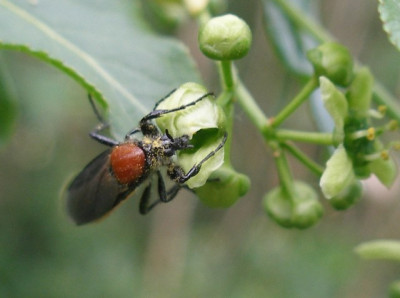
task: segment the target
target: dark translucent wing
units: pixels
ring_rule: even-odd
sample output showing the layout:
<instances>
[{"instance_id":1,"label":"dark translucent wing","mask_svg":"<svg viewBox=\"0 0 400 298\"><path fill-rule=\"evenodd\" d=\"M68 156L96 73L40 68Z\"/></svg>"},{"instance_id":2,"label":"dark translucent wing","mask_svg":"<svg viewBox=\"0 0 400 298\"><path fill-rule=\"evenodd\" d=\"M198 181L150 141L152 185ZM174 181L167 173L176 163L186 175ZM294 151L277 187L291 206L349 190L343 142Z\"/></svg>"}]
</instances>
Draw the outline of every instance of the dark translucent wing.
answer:
<instances>
[{"instance_id":1,"label":"dark translucent wing","mask_svg":"<svg viewBox=\"0 0 400 298\"><path fill-rule=\"evenodd\" d=\"M70 216L78 225L88 223L100 218L114 208L117 204L128 196L133 189L119 183L111 174L109 168L109 158L111 150L107 150L98 156L87 165L70 184L67 190L66 200L67 210Z\"/></svg>"}]
</instances>

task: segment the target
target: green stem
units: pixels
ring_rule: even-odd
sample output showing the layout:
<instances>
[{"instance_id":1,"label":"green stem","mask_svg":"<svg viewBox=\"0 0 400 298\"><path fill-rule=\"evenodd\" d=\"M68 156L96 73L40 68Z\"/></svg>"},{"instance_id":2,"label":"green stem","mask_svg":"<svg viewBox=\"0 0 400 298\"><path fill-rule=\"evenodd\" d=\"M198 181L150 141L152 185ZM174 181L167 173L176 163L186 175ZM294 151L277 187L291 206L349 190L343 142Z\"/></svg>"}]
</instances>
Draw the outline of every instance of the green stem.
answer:
<instances>
[{"instance_id":1,"label":"green stem","mask_svg":"<svg viewBox=\"0 0 400 298\"><path fill-rule=\"evenodd\" d=\"M331 35L325 30L324 30L322 26L313 21L306 15L302 11L298 9L294 6L290 4L290 1L284 0L273 0L284 12L295 25L307 31L312 35L320 42L334 41L336 39Z\"/></svg>"},{"instance_id":2,"label":"green stem","mask_svg":"<svg viewBox=\"0 0 400 298\"><path fill-rule=\"evenodd\" d=\"M299 27L303 29L308 32L321 43L333 41L336 39L326 31L321 25L317 23L312 20L300 10L291 5L290 1L282 0L273 0L287 15L293 23L294 25ZM373 98L376 103L384 105L388 107L387 113L395 119L400 121L400 106L394 97L376 80L373 89L374 96ZM356 64L360 64L358 61Z\"/></svg>"},{"instance_id":3,"label":"green stem","mask_svg":"<svg viewBox=\"0 0 400 298\"><path fill-rule=\"evenodd\" d=\"M233 96L233 92L225 91L223 91L217 99L217 104L221 106L223 110L226 117L226 130L231 136L233 129L234 110L233 99L232 101ZM224 163L227 165L231 165L230 155L231 151L231 149L232 137L228 137L228 138L224 146Z\"/></svg>"},{"instance_id":4,"label":"green stem","mask_svg":"<svg viewBox=\"0 0 400 298\"><path fill-rule=\"evenodd\" d=\"M304 101L308 99L310 95L318 86L318 82L317 78L314 76L309 79L309 80L297 96L273 119L272 124L273 127L277 127L301 105Z\"/></svg>"},{"instance_id":5,"label":"green stem","mask_svg":"<svg viewBox=\"0 0 400 298\"><path fill-rule=\"evenodd\" d=\"M283 129L279 129L275 131L275 135L278 140L283 141L287 140L304 142L322 145L335 145L334 139L332 133L307 132L302 131L298 131Z\"/></svg>"},{"instance_id":6,"label":"green stem","mask_svg":"<svg viewBox=\"0 0 400 298\"><path fill-rule=\"evenodd\" d=\"M289 198L294 198L296 194L292 174L289 167L288 162L284 153L284 152L278 143L274 142L270 142L270 145L272 149L273 147L275 160L281 186L283 190L284 191L285 191Z\"/></svg>"},{"instance_id":7,"label":"green stem","mask_svg":"<svg viewBox=\"0 0 400 298\"><path fill-rule=\"evenodd\" d=\"M217 63L219 71L221 83L223 87L223 91L219 97L218 96L217 102L222 108L226 117L226 130L229 135L232 136L233 129L234 109L233 101L234 95L235 81L233 67L233 63L230 61L219 61ZM232 137L228 137L227 141L224 147L225 154L224 155L224 163L227 165L231 165L230 155L231 149Z\"/></svg>"},{"instance_id":8,"label":"green stem","mask_svg":"<svg viewBox=\"0 0 400 298\"><path fill-rule=\"evenodd\" d=\"M315 174L319 177L322 176L324 169L322 166L315 162L305 154L297 147L293 144L286 143L282 143L281 146L283 147L301 162L309 169Z\"/></svg>"},{"instance_id":9,"label":"green stem","mask_svg":"<svg viewBox=\"0 0 400 298\"><path fill-rule=\"evenodd\" d=\"M234 80L232 68L233 68L232 61L228 60L226 61L219 61L218 66L219 64L220 73L222 77L221 80L223 84L224 88L224 90L226 90L230 91L234 89Z\"/></svg>"},{"instance_id":10,"label":"green stem","mask_svg":"<svg viewBox=\"0 0 400 298\"><path fill-rule=\"evenodd\" d=\"M258 130L262 132L266 130L268 127L269 120L262 111L255 100L247 89L241 81L237 80L236 92L237 100L242 109Z\"/></svg>"}]
</instances>

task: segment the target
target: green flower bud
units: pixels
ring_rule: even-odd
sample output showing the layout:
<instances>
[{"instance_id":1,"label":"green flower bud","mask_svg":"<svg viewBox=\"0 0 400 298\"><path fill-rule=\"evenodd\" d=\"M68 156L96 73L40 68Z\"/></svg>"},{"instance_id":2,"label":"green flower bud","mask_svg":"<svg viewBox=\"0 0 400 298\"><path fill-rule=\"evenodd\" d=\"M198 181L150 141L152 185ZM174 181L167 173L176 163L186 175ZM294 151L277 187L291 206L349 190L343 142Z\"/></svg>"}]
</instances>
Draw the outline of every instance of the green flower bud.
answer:
<instances>
[{"instance_id":1,"label":"green flower bud","mask_svg":"<svg viewBox=\"0 0 400 298\"><path fill-rule=\"evenodd\" d=\"M353 183L346 188L338 195L337 195L329 200L330 203L335 209L339 210L343 210L347 209L356 203L361 197L363 188L361 182L357 180L356 179Z\"/></svg>"},{"instance_id":2,"label":"green flower bud","mask_svg":"<svg viewBox=\"0 0 400 298\"><path fill-rule=\"evenodd\" d=\"M348 100L350 111L357 117L367 117L371 104L372 95L373 79L372 75L367 67L363 67L356 73L347 93L346 96Z\"/></svg>"},{"instance_id":3,"label":"green flower bud","mask_svg":"<svg viewBox=\"0 0 400 298\"><path fill-rule=\"evenodd\" d=\"M344 139L344 125L348 112L348 106L346 98L343 93L339 91L333 83L327 78L322 76L320 79L320 86L322 99L325 107L331 116L335 124L335 131L340 137L337 139Z\"/></svg>"},{"instance_id":4,"label":"green flower bud","mask_svg":"<svg viewBox=\"0 0 400 298\"><path fill-rule=\"evenodd\" d=\"M232 205L241 197L245 195L250 187L250 181L248 177L235 171L235 170L227 166L223 166L211 174L206 184L200 187L195 189L195 192L202 202L209 207L218 208L225 208Z\"/></svg>"},{"instance_id":5,"label":"green flower bud","mask_svg":"<svg viewBox=\"0 0 400 298\"><path fill-rule=\"evenodd\" d=\"M177 162L186 172L217 147L221 143L225 130L225 117L222 109L217 105L215 100L211 95L184 110L166 114L156 119L157 126L163 131L168 130L173 137L188 135L191 139L191 143L194 147L193 149L181 150L177 155ZM157 106L157 109L172 109L193 102L206 94L207 90L201 85L194 83L186 83L180 87L166 99ZM187 181L188 187L193 188L199 187L205 183L212 172L219 168L223 163L224 155L224 151L222 148L212 157L203 164L199 173L195 176Z\"/></svg>"},{"instance_id":6,"label":"green flower bud","mask_svg":"<svg viewBox=\"0 0 400 298\"><path fill-rule=\"evenodd\" d=\"M213 18L201 27L199 32L198 39L200 48L204 55L215 60L232 60L239 59L245 56L249 50L251 45L252 37L250 29L244 21L236 16L229 14L222 16Z\"/></svg>"},{"instance_id":7,"label":"green flower bud","mask_svg":"<svg viewBox=\"0 0 400 298\"><path fill-rule=\"evenodd\" d=\"M327 162L326 167L320 180L320 186L323 193L326 198L330 199L338 195L352 183L354 182L355 178L352 162L345 149L341 143Z\"/></svg>"},{"instance_id":8,"label":"green flower bud","mask_svg":"<svg viewBox=\"0 0 400 298\"><path fill-rule=\"evenodd\" d=\"M283 190L281 186L276 187L265 195L263 201L263 205L265 210L270 217L281 226L289 228L293 227L302 229L307 228L315 224L321 217L323 213L322 207L318 200L317 195L313 188L301 181L294 181L294 187L296 191L296 196L292 198Z\"/></svg>"},{"instance_id":9,"label":"green flower bud","mask_svg":"<svg viewBox=\"0 0 400 298\"><path fill-rule=\"evenodd\" d=\"M322 44L316 48L308 51L307 56L309 60L312 64L314 68L314 71L317 76L325 76L335 84L343 86L347 86L350 82L352 78L353 74L353 63L352 58L347 48L340 44L333 42L329 42Z\"/></svg>"}]
</instances>

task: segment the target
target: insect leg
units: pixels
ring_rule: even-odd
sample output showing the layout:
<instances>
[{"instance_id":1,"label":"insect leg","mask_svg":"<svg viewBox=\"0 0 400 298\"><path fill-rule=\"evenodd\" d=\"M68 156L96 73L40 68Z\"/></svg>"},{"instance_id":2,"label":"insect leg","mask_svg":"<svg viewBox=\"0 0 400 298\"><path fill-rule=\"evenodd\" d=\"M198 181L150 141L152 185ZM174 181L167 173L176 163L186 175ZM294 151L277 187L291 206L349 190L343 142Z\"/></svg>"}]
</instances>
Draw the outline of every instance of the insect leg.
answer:
<instances>
[{"instance_id":1,"label":"insect leg","mask_svg":"<svg viewBox=\"0 0 400 298\"><path fill-rule=\"evenodd\" d=\"M100 134L100 132L109 127L109 124L105 122L104 118L101 115L96 107L96 106L92 97L91 94L88 94L88 98L92 108L94 112L100 123L89 133L90 137L91 137L100 143L109 146L114 146L120 144L116 140L112 139Z\"/></svg>"},{"instance_id":2,"label":"insect leg","mask_svg":"<svg viewBox=\"0 0 400 298\"><path fill-rule=\"evenodd\" d=\"M182 187L180 184L176 184L169 189L167 193L166 189L165 184L163 177L159 171L157 172L158 178L158 187L159 197L161 202L166 203L172 201L176 196L179 191Z\"/></svg>"},{"instance_id":3,"label":"insect leg","mask_svg":"<svg viewBox=\"0 0 400 298\"><path fill-rule=\"evenodd\" d=\"M175 198L182 186L178 184L175 184L170 190L166 191L165 183L161 174L158 170L157 172L158 180L158 189L159 199L154 202L150 204L149 203L150 196L151 190L151 183L149 186L148 185L144 191L140 201L139 210L140 214L144 215L151 211L155 206L161 202L166 203L171 201Z\"/></svg>"},{"instance_id":4,"label":"insect leg","mask_svg":"<svg viewBox=\"0 0 400 298\"><path fill-rule=\"evenodd\" d=\"M125 135L125 141L129 140L131 137L133 135L141 131L139 128L134 128Z\"/></svg>"},{"instance_id":5,"label":"insect leg","mask_svg":"<svg viewBox=\"0 0 400 298\"><path fill-rule=\"evenodd\" d=\"M179 183L184 183L188 180L196 175L197 175L201 168L202 164L217 153L224 145L227 139L227 133L225 133L223 139L220 144L197 164L192 167L187 173L184 173L182 168L178 166L174 166L173 168L168 171L168 175L174 180Z\"/></svg>"},{"instance_id":6,"label":"insect leg","mask_svg":"<svg viewBox=\"0 0 400 298\"><path fill-rule=\"evenodd\" d=\"M143 215L147 214L150 210L156 206L160 201L161 200L158 200L149 205L149 201L151 192L151 182L145 189L140 200L139 207L139 213Z\"/></svg>"},{"instance_id":7,"label":"insect leg","mask_svg":"<svg viewBox=\"0 0 400 298\"><path fill-rule=\"evenodd\" d=\"M151 183L148 185L144 191L142 196L140 202L139 210L141 214L146 214L159 203L162 202L166 202L168 201L168 197L164 181L160 171L157 171L158 188L158 192L159 198L154 202L150 204L149 204L151 189Z\"/></svg>"},{"instance_id":8,"label":"insect leg","mask_svg":"<svg viewBox=\"0 0 400 298\"><path fill-rule=\"evenodd\" d=\"M175 88L171 91L165 96L157 101L153 109L153 111L156 110L157 106L167 98L174 93L177 89Z\"/></svg>"},{"instance_id":9,"label":"insect leg","mask_svg":"<svg viewBox=\"0 0 400 298\"><path fill-rule=\"evenodd\" d=\"M106 123L104 119L101 115L96 106L92 97L90 93L89 92L88 97L89 101L94 112L100 123L104 123L102 124L106 125Z\"/></svg>"},{"instance_id":10,"label":"insect leg","mask_svg":"<svg viewBox=\"0 0 400 298\"><path fill-rule=\"evenodd\" d=\"M213 95L213 93L207 93L205 94L199 98L187 104L179 106L179 107L171 109L162 109L158 110L156 109L149 113L148 115L144 116L140 122L140 126L141 126L150 120L153 119L157 118L165 114L175 112L186 109L187 107L192 106L194 105L208 96ZM164 100L163 98L161 101Z\"/></svg>"}]
</instances>

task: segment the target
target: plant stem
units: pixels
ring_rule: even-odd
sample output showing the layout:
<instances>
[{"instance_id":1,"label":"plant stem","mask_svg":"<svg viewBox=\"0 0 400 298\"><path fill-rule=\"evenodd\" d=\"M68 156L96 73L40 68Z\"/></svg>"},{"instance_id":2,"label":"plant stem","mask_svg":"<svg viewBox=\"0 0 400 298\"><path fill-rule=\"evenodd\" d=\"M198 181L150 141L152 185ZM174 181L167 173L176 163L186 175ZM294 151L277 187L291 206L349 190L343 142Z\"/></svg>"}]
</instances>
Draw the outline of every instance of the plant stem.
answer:
<instances>
[{"instance_id":1,"label":"plant stem","mask_svg":"<svg viewBox=\"0 0 400 298\"><path fill-rule=\"evenodd\" d=\"M260 132L264 132L268 127L269 120L262 111L255 100L247 89L241 81L237 79L237 83L236 90L237 100L242 109L248 117Z\"/></svg>"},{"instance_id":2,"label":"plant stem","mask_svg":"<svg viewBox=\"0 0 400 298\"><path fill-rule=\"evenodd\" d=\"M226 117L226 130L228 134L232 134L233 128L233 121L234 107L232 99L233 97L233 92L225 91L223 91L217 99L217 104L221 106L223 110ZM228 137L228 138L224 146L224 163L227 165L231 165L230 155L231 149L232 137Z\"/></svg>"},{"instance_id":3,"label":"plant stem","mask_svg":"<svg viewBox=\"0 0 400 298\"><path fill-rule=\"evenodd\" d=\"M270 142L270 146L273 148L274 152L275 161L278 173L281 186L284 191L285 191L289 198L294 198L296 194L295 191L293 179L286 157L282 148L278 143L274 142Z\"/></svg>"},{"instance_id":4,"label":"plant stem","mask_svg":"<svg viewBox=\"0 0 400 298\"><path fill-rule=\"evenodd\" d=\"M300 10L291 5L290 1L282 0L273 0L288 16L294 25L302 28L309 33L315 38L322 43L327 42L333 41L336 39L331 35L319 24L312 20L305 14ZM387 106L387 113L395 119L400 121L400 106L394 97L376 80L373 89L374 96L373 97L374 101L378 103ZM360 64L358 61L356 64Z\"/></svg>"},{"instance_id":5,"label":"plant stem","mask_svg":"<svg viewBox=\"0 0 400 298\"><path fill-rule=\"evenodd\" d=\"M287 15L289 19L295 23L299 27L307 31L312 35L320 42L332 41L336 39L331 35L325 30L324 30L322 26L313 21L306 15L302 11L298 9L293 5L290 4L290 1L284 0L273 0Z\"/></svg>"},{"instance_id":6,"label":"plant stem","mask_svg":"<svg viewBox=\"0 0 400 298\"><path fill-rule=\"evenodd\" d=\"M332 133L307 132L283 129L278 129L275 133L276 138L283 141L286 140L298 141L322 145L333 145L335 144L334 139Z\"/></svg>"},{"instance_id":7,"label":"plant stem","mask_svg":"<svg viewBox=\"0 0 400 298\"><path fill-rule=\"evenodd\" d=\"M324 170L322 166L315 162L301 151L300 149L293 144L286 143L282 143L281 146L283 147L301 162L309 169L315 174L319 177L321 176Z\"/></svg>"},{"instance_id":8,"label":"plant stem","mask_svg":"<svg viewBox=\"0 0 400 298\"><path fill-rule=\"evenodd\" d=\"M234 80L232 68L233 68L232 61L228 60L229 61L219 61L218 66L219 64L220 72L221 76L222 76L221 80L223 84L224 90L229 90L229 91L233 90L234 86Z\"/></svg>"},{"instance_id":9,"label":"plant stem","mask_svg":"<svg viewBox=\"0 0 400 298\"><path fill-rule=\"evenodd\" d=\"M301 105L304 101L308 99L310 95L318 86L318 82L317 78L314 76L309 79L309 80L297 96L273 119L272 124L273 127L277 127Z\"/></svg>"}]
</instances>

